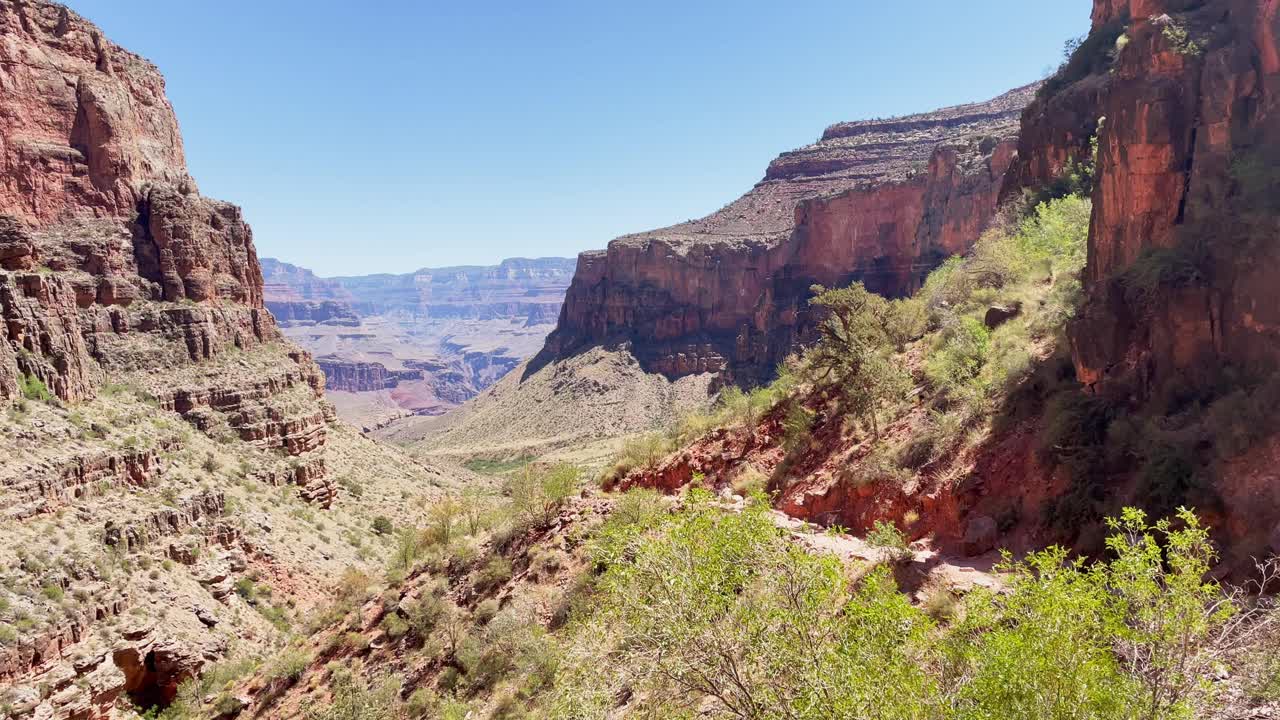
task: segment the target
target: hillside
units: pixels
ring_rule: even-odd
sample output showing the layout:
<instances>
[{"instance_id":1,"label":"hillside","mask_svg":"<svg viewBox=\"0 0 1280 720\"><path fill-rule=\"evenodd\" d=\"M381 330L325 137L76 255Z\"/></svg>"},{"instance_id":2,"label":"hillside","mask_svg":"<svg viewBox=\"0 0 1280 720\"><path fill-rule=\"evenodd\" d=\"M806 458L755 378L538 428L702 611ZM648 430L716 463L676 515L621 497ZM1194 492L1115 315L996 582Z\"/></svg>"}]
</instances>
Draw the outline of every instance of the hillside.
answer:
<instances>
[{"instance_id":1,"label":"hillside","mask_svg":"<svg viewBox=\"0 0 1280 720\"><path fill-rule=\"evenodd\" d=\"M580 258L556 327L541 352L445 416L404 418L365 436L336 419L315 360L288 341L293 330L327 343L380 317L469 315L477 294L532 281L539 296L555 279L525 265L358 279L320 278L299 267L269 262L265 285L250 232L236 207L201 197L185 173L175 120L154 67L105 40L92 25L46 0L0 0L0 128L12 178L1 167L0 322L0 428L9 449L0 474L0 715L39 720L408 720L696 718L819 720L1251 720L1280 716L1280 336L1269 278L1280 271L1280 2L1264 0L1094 0L1090 35L1068 43L1062 66L1044 82L986 102L907 117L832 125L817 144L780 156L747 196L705 219L621 239ZM383 358L359 358L336 382L407 382L389 345Z\"/></svg>"},{"instance_id":2,"label":"hillside","mask_svg":"<svg viewBox=\"0 0 1280 720\"><path fill-rule=\"evenodd\" d=\"M265 279L265 303L288 338L311 352L325 375L327 395L344 420L371 430L408 414L439 415L478 394L539 350L559 311L573 269L571 260L554 258L506 260L495 266L424 268L410 274L320 278L307 269L265 257L262 262Z\"/></svg>"},{"instance_id":3,"label":"hillside","mask_svg":"<svg viewBox=\"0 0 1280 720\"><path fill-rule=\"evenodd\" d=\"M338 421L323 396L324 376L308 354L287 342L264 304L263 281L250 229L237 206L202 197L187 172L177 121L155 66L104 38L98 29L62 6L42 0L4 0L0 2L0 353L0 431L5 449L0 475L0 714L14 718L106 718L169 702L180 683L230 652L264 652L324 598L343 568L379 565L392 548L373 528L376 518L393 525L417 522L425 504L473 475L420 462L372 442Z\"/></svg>"}]
</instances>

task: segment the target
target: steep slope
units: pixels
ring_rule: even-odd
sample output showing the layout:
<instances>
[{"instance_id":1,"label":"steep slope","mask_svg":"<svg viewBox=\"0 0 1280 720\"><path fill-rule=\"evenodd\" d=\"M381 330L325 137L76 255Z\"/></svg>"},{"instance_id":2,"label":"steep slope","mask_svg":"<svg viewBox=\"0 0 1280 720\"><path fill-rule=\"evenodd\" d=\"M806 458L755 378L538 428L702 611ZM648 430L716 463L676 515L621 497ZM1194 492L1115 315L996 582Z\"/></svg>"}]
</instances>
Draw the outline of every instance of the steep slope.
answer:
<instances>
[{"instance_id":1,"label":"steep slope","mask_svg":"<svg viewBox=\"0 0 1280 720\"><path fill-rule=\"evenodd\" d=\"M1274 110L1278 65L1270 60L1278 25L1275 2L1097 2L1093 30L1023 114L1020 151L1003 191L1008 200L1025 191L1042 198L1072 190L1093 195L1088 218L1073 210L1085 197L1061 200L994 232L951 276L944 272L920 298L929 318L922 341L892 356L914 379L908 402L886 398L881 409L891 418L882 437L871 436L825 394L790 393L746 432L718 429L623 482L673 489L701 475L718 484L765 473L778 506L790 513L865 531L886 520L954 550L977 553L1001 545L1024 551L1058 542L1092 554L1102 553L1103 519L1130 504L1164 516L1180 506L1194 507L1208 521L1223 552L1218 573L1254 574L1254 559L1280 554L1280 489L1276 474L1280 353L1270 278L1276 273L1280 178L1273 159L1280 144ZM1059 235L1071 261L1040 279L1019 254ZM968 358L969 369L941 371L958 357Z\"/></svg>"},{"instance_id":2,"label":"steep slope","mask_svg":"<svg viewBox=\"0 0 1280 720\"><path fill-rule=\"evenodd\" d=\"M439 415L476 395L539 350L558 313L572 273L572 260L553 258L505 260L500 265L425 269L402 275L320 278L307 269L265 258L266 304L290 339L312 352L326 377L328 394L343 419L371 429L408 414Z\"/></svg>"},{"instance_id":3,"label":"steep slope","mask_svg":"<svg viewBox=\"0 0 1280 720\"><path fill-rule=\"evenodd\" d=\"M42 0L0 0L0 353L0 434L6 451L0 465L0 704L9 718L105 718L118 705L165 705L180 682L236 645L260 649L278 640L281 628L319 601L344 566L376 563L391 549L368 530L378 514L395 523L416 521L422 507L404 500L435 495L454 473L417 463L335 422L332 406L323 400L324 377L308 354L286 343L264 303L263 281L251 233L238 207L200 196L185 168L178 126L157 68L107 40L97 28L60 5Z\"/></svg>"},{"instance_id":4,"label":"steep slope","mask_svg":"<svg viewBox=\"0 0 1280 720\"><path fill-rule=\"evenodd\" d=\"M1049 108L1071 106L1074 112L1027 113L1022 138L1074 138L1087 145L1088 129L1071 125L1083 118L1105 118L1097 135L1097 176L1085 282L1088 299L1072 331L1074 360L1079 378L1096 396L1123 404L1167 406L1172 413L1193 413L1216 402L1223 406L1214 433L1236 439L1215 441L1219 454L1235 455L1274 430L1270 412L1256 417L1240 407L1247 397L1266 398L1280 363L1280 325L1273 279L1280 270L1277 150L1280 146L1280 54L1276 51L1280 24L1278 4L1256 0L1218 0L1194 3L1161 0L1097 1L1094 8L1092 41L1080 51L1107 62L1081 60L1039 104ZM1270 439L1211 474L1226 531L1242 556L1280 546L1280 498L1274 491L1275 441ZM1021 173L1025 180L1057 171L1048 165ZM1067 156L1072 152L1062 148L1046 153ZM1238 406L1224 409L1234 394Z\"/></svg>"},{"instance_id":5,"label":"steep slope","mask_svg":"<svg viewBox=\"0 0 1280 720\"><path fill-rule=\"evenodd\" d=\"M899 296L915 289L926 272L947 257L967 250L993 215L1003 176L1014 156L1019 115L1036 90L1027 86L987 102L894 119L837 124L827 129L818 143L784 154L771 163L762 181L740 199L701 220L617 239L605 251L582 254L557 327L533 368L558 360L595 345L630 341L644 369L674 377L703 372L725 373L744 383L766 379L799 341L812 338L813 318L807 307L811 284L838 286L859 279L878 292Z\"/></svg>"}]
</instances>

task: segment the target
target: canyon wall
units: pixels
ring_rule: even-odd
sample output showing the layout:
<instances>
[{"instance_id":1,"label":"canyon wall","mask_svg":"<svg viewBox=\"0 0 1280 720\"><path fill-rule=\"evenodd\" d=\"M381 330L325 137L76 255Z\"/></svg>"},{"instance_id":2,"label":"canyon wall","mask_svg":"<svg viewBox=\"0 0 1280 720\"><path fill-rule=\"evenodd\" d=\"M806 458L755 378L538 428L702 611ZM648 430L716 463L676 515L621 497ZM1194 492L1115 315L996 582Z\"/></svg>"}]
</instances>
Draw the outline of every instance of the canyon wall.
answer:
<instances>
[{"instance_id":1,"label":"canyon wall","mask_svg":"<svg viewBox=\"0 0 1280 720\"><path fill-rule=\"evenodd\" d=\"M706 218L659 230L618 238L604 251L582 253L556 329L530 371L601 344L629 343L645 369L672 377L705 372L725 372L738 381L763 381L797 344L811 337L816 321L808 306L811 285L841 286L858 280L880 294L903 295L912 292L932 268L948 256L966 251L994 215L1006 172L1015 157L1019 116L1036 91L1029 85L990 101L901 118L834 125L813 145L782 155L771 163L763 180L741 198Z\"/></svg>"},{"instance_id":2,"label":"canyon wall","mask_svg":"<svg viewBox=\"0 0 1280 720\"><path fill-rule=\"evenodd\" d=\"M228 609L231 579L220 596L200 595L179 572L128 572L130 557L164 536L232 537L223 524L237 486L272 488L275 501L328 507L338 495L330 473L334 410L323 398L324 376L308 354L287 344L264 303L263 279L250 228L238 207L200 196L186 169L178 124L156 67L105 39L97 28L64 7L44 0L0 0L0 401L4 458L0 460L0 564L5 570L0 617L0 699L14 717L105 718L123 693L142 703L172 692L205 661L219 656L231 634L253 642L265 638L247 606ZM303 575L307 563L325 562L313 556L291 567ZM221 617L227 632L214 638L210 629ZM127 628L112 619L131 606ZM272 554L289 551L265 538ZM76 552L63 555L62 536ZM113 564L127 569L111 581ZM153 678L161 665L173 674Z\"/></svg>"},{"instance_id":3,"label":"canyon wall","mask_svg":"<svg viewBox=\"0 0 1280 720\"><path fill-rule=\"evenodd\" d=\"M1031 186L1061 171L1069 158L1080 158L1096 130L1097 151L1094 208L1085 278L1088 299L1072 334L1077 371L1092 390L1142 398L1177 376L1205 384L1224 368L1269 369L1280 359L1280 309L1271 281L1280 269L1280 247L1276 245L1280 148L1280 56L1277 52L1277 2L1258 0L1096 0L1092 14L1095 48L1083 48L1109 60L1036 101L1024 119L1022 138L1039 149L1023 149L1009 184Z\"/></svg>"}]
</instances>

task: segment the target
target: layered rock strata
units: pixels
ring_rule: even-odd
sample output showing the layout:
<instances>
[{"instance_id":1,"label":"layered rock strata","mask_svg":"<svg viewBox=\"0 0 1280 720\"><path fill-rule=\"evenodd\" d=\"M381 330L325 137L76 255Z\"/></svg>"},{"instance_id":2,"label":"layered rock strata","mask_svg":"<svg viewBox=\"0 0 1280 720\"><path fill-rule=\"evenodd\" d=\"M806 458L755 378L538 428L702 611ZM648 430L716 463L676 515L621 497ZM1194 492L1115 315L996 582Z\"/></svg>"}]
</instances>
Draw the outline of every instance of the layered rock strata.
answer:
<instances>
[{"instance_id":1,"label":"layered rock strata","mask_svg":"<svg viewBox=\"0 0 1280 720\"><path fill-rule=\"evenodd\" d=\"M1280 268L1277 162L1280 158L1280 58L1276 48L1280 29L1277 3L1259 0L1096 0L1093 11L1093 50L1108 63L1039 99L1024 119L1023 142L1038 145L1037 151L1024 147L1010 182L1027 185L1049 180L1069 158L1079 156L1097 130L1096 186L1085 279L1088 301L1072 333L1078 375L1091 389L1142 398L1177 375L1204 382L1226 365L1252 369L1274 367L1280 359L1280 304L1275 303L1272 279Z\"/></svg>"},{"instance_id":2,"label":"layered rock strata","mask_svg":"<svg viewBox=\"0 0 1280 720\"><path fill-rule=\"evenodd\" d=\"M1036 92L1030 85L987 102L894 119L837 124L827 129L819 143L780 156L770 165L763 180L741 198L704 219L613 240L606 250L582 254L555 331L533 364L533 369L596 345L628 342L646 369L675 377L696 373L728 371L736 380L762 380L814 330L815 318L807 306L812 284L837 286L860 280L876 292L899 296L913 291L929 271L948 256L966 251L994 215L1004 176L1015 156L1019 115Z\"/></svg>"}]
</instances>

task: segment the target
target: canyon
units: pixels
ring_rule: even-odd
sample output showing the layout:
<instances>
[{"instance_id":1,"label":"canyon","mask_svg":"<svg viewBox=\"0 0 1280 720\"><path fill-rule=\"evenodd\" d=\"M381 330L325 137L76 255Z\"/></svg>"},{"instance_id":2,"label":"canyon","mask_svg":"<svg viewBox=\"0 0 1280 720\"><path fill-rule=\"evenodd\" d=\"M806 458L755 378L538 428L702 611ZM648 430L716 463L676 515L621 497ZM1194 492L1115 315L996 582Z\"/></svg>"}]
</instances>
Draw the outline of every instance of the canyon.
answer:
<instances>
[{"instance_id":1,"label":"canyon","mask_svg":"<svg viewBox=\"0 0 1280 720\"><path fill-rule=\"evenodd\" d=\"M703 219L619 238L574 260L543 258L355 277L327 277L259 254L240 208L202 196L187 169L178 122L158 69L50 0L0 0L0 439L0 714L20 720L105 720L170 709L198 717L326 718L330 708L431 717L548 716L581 675L608 678L597 717L645 713L647 697L622 667L576 666L574 639L665 521L703 503L707 519L742 516L756 503L787 557L836 555L820 582L861 592L877 566L894 595L895 648L907 613L927 612L919 636L943 638L968 592L992 608L1006 596L999 552L1029 553L1057 543L1093 560L1105 555L1106 517L1124 505L1194 505L1213 532L1204 560L1216 579L1237 577L1280 551L1279 309L1270 279L1280 272L1280 49L1280 3L1269 0L1093 0L1092 29L1052 77L987 101L903 117L832 124L814 144L778 156L747 194ZM877 351L901 377L902 392L851 409L795 356L819 342L828 313L810 299L854 282L917 311L916 325ZM1243 686L1237 662L1213 658L1214 682L1242 707L1220 717L1270 717L1280 707ZM676 699L708 716L726 716L714 691ZM753 597L746 580L723 591L726 606ZM692 548L721 523L713 519L689 533ZM1124 660L1105 637L1103 658ZM861 600L835 615L878 606Z\"/></svg>"},{"instance_id":2,"label":"canyon","mask_svg":"<svg viewBox=\"0 0 1280 720\"><path fill-rule=\"evenodd\" d=\"M539 350L559 313L574 268L571 260L557 258L510 259L493 266L425 268L409 274L322 278L305 269L266 257L263 261L265 303L288 339L311 352L326 378L326 394L344 420L371 430L407 415L439 415L475 396Z\"/></svg>"}]
</instances>

